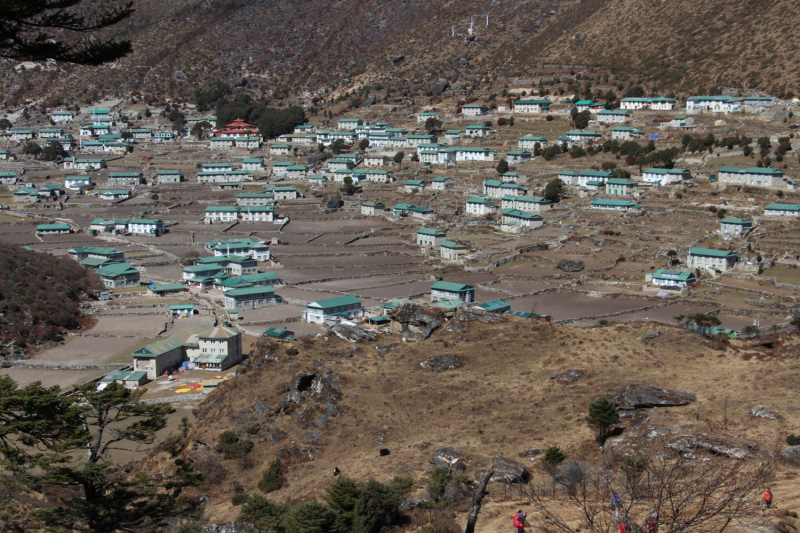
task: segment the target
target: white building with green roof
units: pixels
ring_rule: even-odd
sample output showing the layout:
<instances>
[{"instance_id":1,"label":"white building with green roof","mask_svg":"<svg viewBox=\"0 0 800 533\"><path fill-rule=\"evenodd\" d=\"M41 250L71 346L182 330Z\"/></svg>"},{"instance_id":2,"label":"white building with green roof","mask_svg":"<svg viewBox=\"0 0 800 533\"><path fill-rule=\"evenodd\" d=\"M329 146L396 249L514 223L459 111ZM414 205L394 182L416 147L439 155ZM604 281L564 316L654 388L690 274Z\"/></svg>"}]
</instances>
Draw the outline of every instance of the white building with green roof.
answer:
<instances>
[{"instance_id":1,"label":"white building with green roof","mask_svg":"<svg viewBox=\"0 0 800 533\"><path fill-rule=\"evenodd\" d=\"M605 109L597 112L596 116L598 122L606 124L623 124L632 116L632 112L628 110L611 110Z\"/></svg>"},{"instance_id":2,"label":"white building with green roof","mask_svg":"<svg viewBox=\"0 0 800 533\"><path fill-rule=\"evenodd\" d=\"M720 234L726 237L731 237L743 235L752 228L753 224L752 220L734 217L725 217L720 220Z\"/></svg>"},{"instance_id":3,"label":"white building with green roof","mask_svg":"<svg viewBox=\"0 0 800 533\"><path fill-rule=\"evenodd\" d=\"M238 288L225 291L223 296L225 308L231 310L255 309L272 306L282 301L280 296L275 293L271 285L265 285L242 288Z\"/></svg>"},{"instance_id":4,"label":"white building with green roof","mask_svg":"<svg viewBox=\"0 0 800 533\"><path fill-rule=\"evenodd\" d=\"M776 203L770 203L765 206L764 211L764 216L790 216L795 217L800 214L800 204Z\"/></svg>"},{"instance_id":5,"label":"white building with green roof","mask_svg":"<svg viewBox=\"0 0 800 533\"><path fill-rule=\"evenodd\" d=\"M426 228L422 227L416 233L416 244L421 247L425 248L426 247L438 248L447 240L446 231L433 228Z\"/></svg>"},{"instance_id":6,"label":"white building with green roof","mask_svg":"<svg viewBox=\"0 0 800 533\"><path fill-rule=\"evenodd\" d=\"M105 286L113 289L139 286L140 280L140 271L125 261L116 263L110 264L100 268L96 271Z\"/></svg>"},{"instance_id":7,"label":"white building with green roof","mask_svg":"<svg viewBox=\"0 0 800 533\"><path fill-rule=\"evenodd\" d=\"M475 297L475 288L470 285L443 281L439 281L431 285L431 294L430 298L432 302L455 300L460 300L466 303L470 303L474 301Z\"/></svg>"},{"instance_id":8,"label":"white building with green roof","mask_svg":"<svg viewBox=\"0 0 800 533\"><path fill-rule=\"evenodd\" d=\"M466 200L466 206L465 213L469 215L478 216L483 216L495 213L497 209L496 203L493 199L485 197L471 197Z\"/></svg>"},{"instance_id":9,"label":"white building with green roof","mask_svg":"<svg viewBox=\"0 0 800 533\"><path fill-rule=\"evenodd\" d=\"M670 287L683 288L687 286L688 284L696 282L696 277L693 272L662 269L657 269L651 274L649 273L645 275L645 280L661 287Z\"/></svg>"},{"instance_id":10,"label":"white building with green roof","mask_svg":"<svg viewBox=\"0 0 800 533\"><path fill-rule=\"evenodd\" d=\"M688 169L682 168L673 168L669 169L663 168L649 168L642 171L641 178L641 182L659 186L664 186L674 184L679 184L692 178L691 173Z\"/></svg>"},{"instance_id":11,"label":"white building with green roof","mask_svg":"<svg viewBox=\"0 0 800 533\"><path fill-rule=\"evenodd\" d=\"M469 248L465 245L454 241L447 240L442 242L440 248L440 255L443 260L450 261L458 261L469 252Z\"/></svg>"},{"instance_id":12,"label":"white building with green roof","mask_svg":"<svg viewBox=\"0 0 800 533\"><path fill-rule=\"evenodd\" d=\"M732 251L692 247L687 254L687 266L692 269L705 269L723 272L727 271L733 268L738 260L738 256Z\"/></svg>"},{"instance_id":13,"label":"white building with green roof","mask_svg":"<svg viewBox=\"0 0 800 533\"><path fill-rule=\"evenodd\" d=\"M530 114L549 112L552 102L548 99L520 99L513 103L513 110L515 113Z\"/></svg>"},{"instance_id":14,"label":"white building with green roof","mask_svg":"<svg viewBox=\"0 0 800 533\"><path fill-rule=\"evenodd\" d=\"M301 318L307 322L321 324L327 323L333 325L344 319L348 320L363 317L365 313L362 301L354 296L343 296L340 297L316 301L308 304L301 314Z\"/></svg>"},{"instance_id":15,"label":"white building with green roof","mask_svg":"<svg viewBox=\"0 0 800 533\"><path fill-rule=\"evenodd\" d=\"M646 133L642 130L634 127L618 126L611 129L612 139L625 141L643 137Z\"/></svg>"},{"instance_id":16,"label":"white building with green roof","mask_svg":"<svg viewBox=\"0 0 800 533\"><path fill-rule=\"evenodd\" d=\"M721 167L718 171L718 181L723 184L732 185L744 185L761 187L776 188L783 186L784 173L781 169L758 167L745 168L733 167Z\"/></svg>"},{"instance_id":17,"label":"white building with green roof","mask_svg":"<svg viewBox=\"0 0 800 533\"><path fill-rule=\"evenodd\" d=\"M630 200L599 199L596 199L591 202L591 208L595 209L614 210L622 212L626 212L629 210L639 210L643 207Z\"/></svg>"}]
</instances>

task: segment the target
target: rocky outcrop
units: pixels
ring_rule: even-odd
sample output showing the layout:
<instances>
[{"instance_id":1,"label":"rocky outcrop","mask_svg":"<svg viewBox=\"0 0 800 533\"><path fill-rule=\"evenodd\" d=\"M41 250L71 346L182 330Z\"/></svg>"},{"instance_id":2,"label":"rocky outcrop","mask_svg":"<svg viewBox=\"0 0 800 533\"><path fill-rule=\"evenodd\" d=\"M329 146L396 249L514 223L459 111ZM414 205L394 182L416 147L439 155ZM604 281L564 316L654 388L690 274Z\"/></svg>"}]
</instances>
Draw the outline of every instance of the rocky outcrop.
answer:
<instances>
[{"instance_id":1,"label":"rocky outcrop","mask_svg":"<svg viewBox=\"0 0 800 533\"><path fill-rule=\"evenodd\" d=\"M445 370L452 370L461 366L462 364L461 360L454 355L436 355L427 360L420 363L421 367L431 371L434 375Z\"/></svg>"},{"instance_id":2,"label":"rocky outcrop","mask_svg":"<svg viewBox=\"0 0 800 533\"><path fill-rule=\"evenodd\" d=\"M409 303L405 303L396 308L390 315L396 323L400 325L400 333L406 336L417 334L421 340L425 340L431 335L433 331L440 327L446 319L445 315L441 310L422 306L417 304Z\"/></svg>"},{"instance_id":3,"label":"rocky outcrop","mask_svg":"<svg viewBox=\"0 0 800 533\"><path fill-rule=\"evenodd\" d=\"M621 409L626 410L642 408L677 406L681 406L695 402L696 398L694 394L664 389L644 384L639 384L635 385L629 385L624 389L616 394L611 399Z\"/></svg>"},{"instance_id":4,"label":"rocky outcrop","mask_svg":"<svg viewBox=\"0 0 800 533\"><path fill-rule=\"evenodd\" d=\"M752 457L753 453L749 450L741 447L717 437L706 434L698 435L685 435L674 438L668 441L666 447L674 450L680 453L692 453L698 451L704 451L718 455L733 458L740 459Z\"/></svg>"},{"instance_id":5,"label":"rocky outcrop","mask_svg":"<svg viewBox=\"0 0 800 533\"><path fill-rule=\"evenodd\" d=\"M343 204L340 194L336 193L328 196L326 202L325 209L330 210L335 210L340 208Z\"/></svg>"},{"instance_id":6,"label":"rocky outcrop","mask_svg":"<svg viewBox=\"0 0 800 533\"><path fill-rule=\"evenodd\" d=\"M757 405L753 407L749 415L754 418L764 418L774 420L778 420L780 417L776 414L766 410L763 405Z\"/></svg>"},{"instance_id":7,"label":"rocky outcrop","mask_svg":"<svg viewBox=\"0 0 800 533\"><path fill-rule=\"evenodd\" d=\"M794 464L800 465L800 446L788 446L781 451L781 457L785 460L790 462Z\"/></svg>"},{"instance_id":8,"label":"rocky outcrop","mask_svg":"<svg viewBox=\"0 0 800 533\"><path fill-rule=\"evenodd\" d=\"M574 369L570 369L560 378L558 379L558 383L562 384L567 385L571 384L577 381L584 373L582 370Z\"/></svg>"},{"instance_id":9,"label":"rocky outcrop","mask_svg":"<svg viewBox=\"0 0 800 533\"><path fill-rule=\"evenodd\" d=\"M328 332L337 336L349 342L370 341L374 340L376 336L374 333L366 331L358 327L340 323L329 328Z\"/></svg>"},{"instance_id":10,"label":"rocky outcrop","mask_svg":"<svg viewBox=\"0 0 800 533\"><path fill-rule=\"evenodd\" d=\"M501 322L504 320L502 316L476 307L472 307L471 304L462 304L457 309L451 322L444 331L451 332L462 332L466 330L466 323L473 321L478 321L486 323Z\"/></svg>"},{"instance_id":11,"label":"rocky outcrop","mask_svg":"<svg viewBox=\"0 0 800 533\"><path fill-rule=\"evenodd\" d=\"M439 78L431 87L429 92L433 96L440 96L443 91L447 89L450 85L446 78Z\"/></svg>"},{"instance_id":12,"label":"rocky outcrop","mask_svg":"<svg viewBox=\"0 0 800 533\"><path fill-rule=\"evenodd\" d=\"M501 456L495 456L493 459L493 473L489 482L512 483L526 483L530 477L524 464ZM476 476L477 479L482 479L484 472L479 472Z\"/></svg>"},{"instance_id":13,"label":"rocky outcrop","mask_svg":"<svg viewBox=\"0 0 800 533\"><path fill-rule=\"evenodd\" d=\"M560 270L567 272L579 272L585 269L585 264L583 261L575 259L564 259L558 263L557 266Z\"/></svg>"},{"instance_id":14,"label":"rocky outcrop","mask_svg":"<svg viewBox=\"0 0 800 533\"><path fill-rule=\"evenodd\" d=\"M456 449L451 447L436 446L434 450L434 454L429 461L437 468L444 468L449 469L454 472L463 472L467 469L463 459L463 454Z\"/></svg>"},{"instance_id":15,"label":"rocky outcrop","mask_svg":"<svg viewBox=\"0 0 800 533\"><path fill-rule=\"evenodd\" d=\"M294 418L318 428L325 427L330 417L339 416L337 404L341 397L340 389L342 384L338 375L327 369L319 373L309 372L299 374L293 380L278 411L287 414L292 414Z\"/></svg>"},{"instance_id":16,"label":"rocky outcrop","mask_svg":"<svg viewBox=\"0 0 800 533\"><path fill-rule=\"evenodd\" d=\"M203 530L206 533L262 533L262 530L258 529L254 524L250 523L231 522L220 526L220 525L213 524L209 526L204 527Z\"/></svg>"}]
</instances>

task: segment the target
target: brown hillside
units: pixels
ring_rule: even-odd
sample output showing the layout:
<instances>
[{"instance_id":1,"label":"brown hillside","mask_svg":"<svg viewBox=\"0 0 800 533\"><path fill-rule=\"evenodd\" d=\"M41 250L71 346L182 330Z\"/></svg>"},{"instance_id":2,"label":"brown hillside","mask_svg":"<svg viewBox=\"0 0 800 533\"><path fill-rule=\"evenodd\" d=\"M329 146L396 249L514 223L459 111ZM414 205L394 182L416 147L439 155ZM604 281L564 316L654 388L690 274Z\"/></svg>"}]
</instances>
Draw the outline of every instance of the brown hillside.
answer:
<instances>
[{"instance_id":1,"label":"brown hillside","mask_svg":"<svg viewBox=\"0 0 800 533\"><path fill-rule=\"evenodd\" d=\"M711 432L769 450L800 422L800 417L793 407L798 403L796 339L782 338L772 350L751 347L753 341L735 341L725 351L715 351L684 330L664 326L656 339L636 340L654 326L638 323L586 329L553 326L512 318L498 324L471 323L465 333L438 333L423 343L382 340L381 348L392 347L380 356L373 345L347 343L333 336L295 344L301 353L291 358L284 354L285 345L273 350L279 361L268 362L263 355L250 361L248 371L212 394L197 411L198 419L182 455L210 479L197 493L209 496L211 504L204 518L218 523L236 518L238 509L230 504L234 480L253 492L268 464L278 458L284 466L287 486L269 496L283 503L316 497L331 480L334 466L358 481L374 478L385 482L397 474L423 479L435 446L452 446L464 453L468 474L474 474L497 455L526 462L536 476L539 466L531 459L520 459L520 451L557 444L573 457L596 460L601 454L584 420L588 404L601 395L614 393L628 384L644 383L697 394L697 402L691 406L652 410L647 425L673 428L682 433ZM291 405L276 416L292 378L306 371L322 376L323 394L309 392L299 405ZM233 430L255 443L252 453L242 460L224 460L215 448L224 430ZM463 366L435 374L419 366L429 356L454 354ZM781 481L782 508L800 508L793 482ZM148 472L175 469L166 453L158 453L145 461ZM749 418L749 412L757 403L782 416L782 421ZM572 368L584 372L572 385L559 381ZM499 531L509 527L504 513L499 512L496 525L484 530ZM493 506L508 497L498 485L492 489ZM244 429L257 426L258 434L249 438ZM379 456L381 447L390 450L389 456ZM726 400L728 424L723 424Z\"/></svg>"}]
</instances>

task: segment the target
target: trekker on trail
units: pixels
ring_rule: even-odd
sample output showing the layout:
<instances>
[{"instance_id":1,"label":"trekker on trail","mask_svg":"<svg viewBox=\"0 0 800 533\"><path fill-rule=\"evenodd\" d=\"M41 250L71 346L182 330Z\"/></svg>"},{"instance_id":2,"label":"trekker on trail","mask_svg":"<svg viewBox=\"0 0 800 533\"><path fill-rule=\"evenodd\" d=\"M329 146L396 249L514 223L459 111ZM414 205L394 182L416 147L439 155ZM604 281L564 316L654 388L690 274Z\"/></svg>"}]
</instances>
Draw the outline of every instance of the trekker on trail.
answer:
<instances>
[{"instance_id":1,"label":"trekker on trail","mask_svg":"<svg viewBox=\"0 0 800 533\"><path fill-rule=\"evenodd\" d=\"M769 488L767 488L764 493L763 498L765 505L766 508L769 509L771 508L772 500L772 496L771 492Z\"/></svg>"},{"instance_id":2,"label":"trekker on trail","mask_svg":"<svg viewBox=\"0 0 800 533\"><path fill-rule=\"evenodd\" d=\"M523 511L519 510L517 514L514 516L513 525L516 529L518 533L525 533L524 526L525 528L525 515Z\"/></svg>"},{"instance_id":3,"label":"trekker on trail","mask_svg":"<svg viewBox=\"0 0 800 533\"><path fill-rule=\"evenodd\" d=\"M622 506L620 498L614 493L610 499L610 506L613 511L613 515L615 520L619 520L619 511Z\"/></svg>"}]
</instances>

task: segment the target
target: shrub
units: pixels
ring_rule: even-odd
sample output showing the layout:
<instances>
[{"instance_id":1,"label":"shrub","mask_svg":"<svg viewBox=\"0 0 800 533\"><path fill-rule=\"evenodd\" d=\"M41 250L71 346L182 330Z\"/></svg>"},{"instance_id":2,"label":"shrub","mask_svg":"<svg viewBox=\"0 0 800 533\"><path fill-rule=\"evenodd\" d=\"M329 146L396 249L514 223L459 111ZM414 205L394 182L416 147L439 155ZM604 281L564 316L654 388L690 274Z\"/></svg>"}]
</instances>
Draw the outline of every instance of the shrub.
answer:
<instances>
[{"instance_id":1,"label":"shrub","mask_svg":"<svg viewBox=\"0 0 800 533\"><path fill-rule=\"evenodd\" d=\"M597 321L598 325L603 326L607 325L609 323L608 320L604 319L601 319Z\"/></svg>"},{"instance_id":2,"label":"shrub","mask_svg":"<svg viewBox=\"0 0 800 533\"><path fill-rule=\"evenodd\" d=\"M284 516L283 524L287 533L329 533L334 530L336 522L336 513L322 503L313 501L298 504L287 513Z\"/></svg>"},{"instance_id":3,"label":"shrub","mask_svg":"<svg viewBox=\"0 0 800 533\"><path fill-rule=\"evenodd\" d=\"M254 446L253 442L249 440L245 440L223 446L223 459L226 460L242 458L251 451Z\"/></svg>"},{"instance_id":4,"label":"shrub","mask_svg":"<svg viewBox=\"0 0 800 533\"><path fill-rule=\"evenodd\" d=\"M264 531L271 531L277 533L283 532L283 528L281 524L286 511L284 507L279 504L272 501L259 494L253 494L245 499L237 519L240 521L252 523L258 528Z\"/></svg>"},{"instance_id":5,"label":"shrub","mask_svg":"<svg viewBox=\"0 0 800 533\"><path fill-rule=\"evenodd\" d=\"M617 167L616 163L612 162L603 162L601 166L602 169L607 170L615 169Z\"/></svg>"},{"instance_id":6,"label":"shrub","mask_svg":"<svg viewBox=\"0 0 800 533\"><path fill-rule=\"evenodd\" d=\"M254 426L250 426L246 429L246 433L249 435L257 435L261 430L260 426L258 425L252 425Z\"/></svg>"},{"instance_id":7,"label":"shrub","mask_svg":"<svg viewBox=\"0 0 800 533\"><path fill-rule=\"evenodd\" d=\"M231 501L232 505L239 506L245 503L247 499L247 495L245 493L244 489L240 483L236 482L233 484L234 495Z\"/></svg>"},{"instance_id":8,"label":"shrub","mask_svg":"<svg viewBox=\"0 0 800 533\"><path fill-rule=\"evenodd\" d=\"M503 126L507 124L508 122L509 121L505 118L499 118L497 121L497 125L499 126Z\"/></svg>"},{"instance_id":9,"label":"shrub","mask_svg":"<svg viewBox=\"0 0 800 533\"><path fill-rule=\"evenodd\" d=\"M296 348L290 347L288 348L287 348L285 352L287 356L291 357L296 356L300 353L299 352Z\"/></svg>"},{"instance_id":10,"label":"shrub","mask_svg":"<svg viewBox=\"0 0 800 533\"><path fill-rule=\"evenodd\" d=\"M547 467L555 467L566 459L566 454L557 446L549 446L545 451L543 455L540 460L543 465Z\"/></svg>"},{"instance_id":11,"label":"shrub","mask_svg":"<svg viewBox=\"0 0 800 533\"><path fill-rule=\"evenodd\" d=\"M549 122L554 120L554 117L551 115L547 115L545 120Z\"/></svg>"},{"instance_id":12,"label":"shrub","mask_svg":"<svg viewBox=\"0 0 800 533\"><path fill-rule=\"evenodd\" d=\"M790 446L796 446L800 445L800 436L796 435L788 435L786 439L787 444Z\"/></svg>"},{"instance_id":13,"label":"shrub","mask_svg":"<svg viewBox=\"0 0 800 533\"><path fill-rule=\"evenodd\" d=\"M258 489L265 493L269 493L280 489L283 485L282 470L279 464L273 461L263 475L261 480L258 482Z\"/></svg>"},{"instance_id":14,"label":"shrub","mask_svg":"<svg viewBox=\"0 0 800 533\"><path fill-rule=\"evenodd\" d=\"M222 433L219 438L220 443L225 444L232 444L237 442L238 438L233 431L227 430Z\"/></svg>"}]
</instances>

